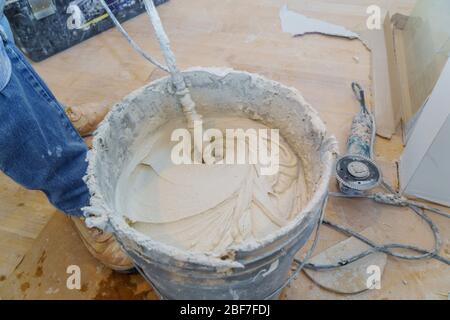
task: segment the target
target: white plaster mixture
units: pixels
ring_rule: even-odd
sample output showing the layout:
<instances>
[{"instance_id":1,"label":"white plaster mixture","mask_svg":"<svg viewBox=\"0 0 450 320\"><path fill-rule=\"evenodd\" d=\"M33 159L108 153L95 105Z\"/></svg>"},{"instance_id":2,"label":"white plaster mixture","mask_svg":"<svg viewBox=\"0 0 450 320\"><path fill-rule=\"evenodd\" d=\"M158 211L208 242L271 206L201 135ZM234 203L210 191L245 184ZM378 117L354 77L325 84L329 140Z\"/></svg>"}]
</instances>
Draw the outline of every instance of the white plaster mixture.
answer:
<instances>
[{"instance_id":1,"label":"white plaster mixture","mask_svg":"<svg viewBox=\"0 0 450 320\"><path fill-rule=\"evenodd\" d=\"M175 129L184 127L183 118L165 124L155 133L148 136L121 173L117 186L116 206L127 219L132 227L155 240L189 251L216 254L220 254L230 247L248 241L257 241L286 225L299 214L308 201L302 164L300 160L283 138L279 137L279 170L273 175L260 175L260 164L187 164L175 165L171 158L172 148L179 142L171 140L171 134ZM269 129L262 124L249 119L232 117L204 118L203 129L216 128L225 133L225 129ZM228 140L225 140L224 154L227 153ZM270 149L271 143L269 134L266 147ZM251 152L246 139L246 151Z\"/></svg>"}]
</instances>

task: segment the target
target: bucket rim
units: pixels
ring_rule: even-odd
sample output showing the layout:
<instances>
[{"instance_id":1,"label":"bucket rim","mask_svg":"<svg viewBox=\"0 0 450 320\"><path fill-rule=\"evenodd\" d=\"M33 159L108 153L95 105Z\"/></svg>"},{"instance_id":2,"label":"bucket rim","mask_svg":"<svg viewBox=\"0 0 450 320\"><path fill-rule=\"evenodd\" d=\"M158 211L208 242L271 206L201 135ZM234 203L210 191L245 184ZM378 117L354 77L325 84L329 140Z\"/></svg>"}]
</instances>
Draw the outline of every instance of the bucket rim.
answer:
<instances>
[{"instance_id":1,"label":"bucket rim","mask_svg":"<svg viewBox=\"0 0 450 320\"><path fill-rule=\"evenodd\" d=\"M144 91L168 81L170 75L151 82L125 96L120 102L115 105L100 124L94 134L93 147L87 154L88 169L84 178L91 195L90 205L82 209L84 210L88 227L96 227L114 234L116 238L124 237L143 247L148 251L154 250L160 254L170 257L182 262L199 264L217 268L244 268L243 264L231 259L222 260L220 256L206 253L194 253L154 240L150 237L139 232L126 223L125 218L106 204L97 183L97 179L94 168L97 164L96 152L100 145L99 137L110 128L109 119L121 107L121 102L126 101L128 97L138 95ZM225 77L231 74L244 74L249 76L253 79L265 82L273 86L277 86L292 93L294 97L307 111L311 118L311 125L323 136L319 147L321 151L321 161L324 169L317 183L317 187L307 205L285 226L256 242L245 242L229 247L227 251L247 253L258 250L282 237L294 229L308 216L314 213L314 208L320 207L321 203L326 202L328 195L328 187L332 174L332 169L337 153L337 139L332 135L328 135L325 125L315 109L308 103L296 88L287 86L258 74L226 68L214 67L193 67L181 72L185 74L202 72L221 77Z\"/></svg>"}]
</instances>

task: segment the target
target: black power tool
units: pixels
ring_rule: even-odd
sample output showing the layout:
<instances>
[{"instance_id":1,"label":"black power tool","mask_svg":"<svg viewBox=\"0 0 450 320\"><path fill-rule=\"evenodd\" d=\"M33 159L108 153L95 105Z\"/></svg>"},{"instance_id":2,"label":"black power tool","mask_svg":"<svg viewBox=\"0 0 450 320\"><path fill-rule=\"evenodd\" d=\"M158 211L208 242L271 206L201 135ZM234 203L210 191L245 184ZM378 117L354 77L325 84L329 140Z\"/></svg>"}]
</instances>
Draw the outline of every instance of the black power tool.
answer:
<instances>
[{"instance_id":1,"label":"black power tool","mask_svg":"<svg viewBox=\"0 0 450 320\"><path fill-rule=\"evenodd\" d=\"M366 106L365 95L364 91L360 85L356 83L352 83L352 88L359 103L361 108L360 112L353 118L351 130L347 144L347 154L338 160L336 166L336 178L338 181L341 192L348 195L360 195L378 186L382 180L382 175L380 170L372 159L373 155L373 147L376 131L375 121L373 116Z\"/></svg>"}]
</instances>

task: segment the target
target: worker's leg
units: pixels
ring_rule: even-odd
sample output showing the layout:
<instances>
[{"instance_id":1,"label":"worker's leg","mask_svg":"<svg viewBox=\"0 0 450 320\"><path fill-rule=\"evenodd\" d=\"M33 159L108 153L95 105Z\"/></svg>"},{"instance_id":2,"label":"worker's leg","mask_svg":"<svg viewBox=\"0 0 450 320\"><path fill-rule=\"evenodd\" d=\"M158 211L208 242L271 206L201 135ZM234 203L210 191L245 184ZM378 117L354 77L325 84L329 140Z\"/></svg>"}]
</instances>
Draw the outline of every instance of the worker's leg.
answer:
<instances>
[{"instance_id":1,"label":"worker's leg","mask_svg":"<svg viewBox=\"0 0 450 320\"><path fill-rule=\"evenodd\" d=\"M87 187L82 179L85 174L87 165L85 160L87 147L69 120L61 106L41 79L34 71L20 51L9 41L4 40L6 51L11 61L12 74L8 84L0 91L0 169L14 180L29 189L35 189L44 191L52 204L67 214L76 215L82 215L81 208L89 204L89 193Z\"/></svg>"},{"instance_id":2,"label":"worker's leg","mask_svg":"<svg viewBox=\"0 0 450 320\"><path fill-rule=\"evenodd\" d=\"M11 60L12 70L11 78L5 88L0 91L0 169L17 182L30 189L36 189L44 191L52 203L67 214L76 215L82 215L81 208L87 206L89 201L89 192L82 179L86 172L87 163L85 160L87 147L75 129L61 106L56 100L47 87L18 50L11 42L6 42L7 54ZM97 229L88 229L80 218L73 218L76 228L89 251L106 266L118 271L128 271L133 269L133 263L123 251L112 234L103 232ZM79 108L68 113L81 129L87 132L105 115L94 108L85 111Z\"/></svg>"}]
</instances>

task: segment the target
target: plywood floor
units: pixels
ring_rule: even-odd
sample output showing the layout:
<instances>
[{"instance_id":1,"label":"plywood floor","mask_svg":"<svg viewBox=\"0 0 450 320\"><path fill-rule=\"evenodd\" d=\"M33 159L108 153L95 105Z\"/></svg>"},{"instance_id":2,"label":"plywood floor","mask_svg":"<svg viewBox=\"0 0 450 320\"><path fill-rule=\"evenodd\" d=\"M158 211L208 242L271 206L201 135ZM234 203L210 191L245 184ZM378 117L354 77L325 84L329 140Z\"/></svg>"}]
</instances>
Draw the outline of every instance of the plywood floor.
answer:
<instances>
[{"instance_id":1,"label":"plywood floor","mask_svg":"<svg viewBox=\"0 0 450 320\"><path fill-rule=\"evenodd\" d=\"M224 66L257 73L299 89L305 97L319 112L332 134L344 145L352 117L358 109L350 89L350 83L356 80L366 87L370 86L370 52L357 40L348 40L316 35L294 38L281 32L278 11L286 2L289 7L313 17L355 28L365 23L367 6L373 4L404 13L411 11L414 0L306 0L302 1L254 0L241 1L197 0L172 0L158 9L170 37L181 68L196 66ZM89 256L76 236L68 220L49 206L41 194L24 190L4 177L0 177L0 277L0 298L154 298L152 291L139 276L118 276L103 268ZM134 52L117 31L111 30L34 66L63 104L69 105L95 102L110 106L133 90L163 75ZM389 259L384 278L383 290L355 296L336 296L319 288L303 275L285 292L284 297L290 299L343 298L443 298L450 289L449 269L434 261L413 263ZM424 225L404 210L374 205L366 201L332 200L327 210L328 218L360 230L370 226L379 227L381 240L390 241L399 240L429 246L431 240ZM146 15L142 15L123 25L144 48L162 60ZM378 139L375 152L390 179L395 180L395 163L402 151L400 135L390 141ZM66 269L69 264L79 264L83 271L83 290L74 292L65 287ZM342 240L342 236L324 229L318 252ZM447 253L449 249L449 225L443 219L435 218L442 231Z\"/></svg>"},{"instance_id":2,"label":"plywood floor","mask_svg":"<svg viewBox=\"0 0 450 320\"><path fill-rule=\"evenodd\" d=\"M26 190L12 181L6 176L0 173L0 279L4 279L12 273L16 267L22 260L25 254L31 247L34 241L40 233L46 224L56 211L47 201L45 195L39 192L35 192Z\"/></svg>"}]
</instances>

